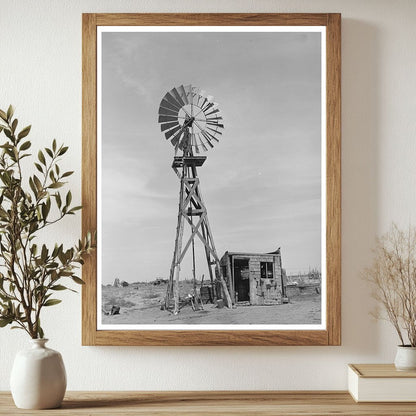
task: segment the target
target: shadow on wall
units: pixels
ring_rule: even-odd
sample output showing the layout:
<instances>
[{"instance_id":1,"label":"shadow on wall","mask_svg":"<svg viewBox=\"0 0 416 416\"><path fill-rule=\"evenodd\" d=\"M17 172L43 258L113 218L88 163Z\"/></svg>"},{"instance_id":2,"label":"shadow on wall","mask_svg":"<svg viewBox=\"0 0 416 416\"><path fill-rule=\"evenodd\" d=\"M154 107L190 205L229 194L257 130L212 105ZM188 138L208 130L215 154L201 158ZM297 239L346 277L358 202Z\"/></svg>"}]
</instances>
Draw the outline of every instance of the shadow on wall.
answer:
<instances>
[{"instance_id":1,"label":"shadow on wall","mask_svg":"<svg viewBox=\"0 0 416 416\"><path fill-rule=\"evenodd\" d=\"M369 314L374 306L369 285L361 279L360 273L364 267L369 265L375 240L378 230L378 202L380 191L379 174L379 158L380 92L380 75L379 71L380 49L379 28L355 19L343 19L342 26L342 239L342 343L347 353L360 355L361 360L366 353L370 357L377 354L377 349L381 342L376 323Z\"/></svg>"}]
</instances>

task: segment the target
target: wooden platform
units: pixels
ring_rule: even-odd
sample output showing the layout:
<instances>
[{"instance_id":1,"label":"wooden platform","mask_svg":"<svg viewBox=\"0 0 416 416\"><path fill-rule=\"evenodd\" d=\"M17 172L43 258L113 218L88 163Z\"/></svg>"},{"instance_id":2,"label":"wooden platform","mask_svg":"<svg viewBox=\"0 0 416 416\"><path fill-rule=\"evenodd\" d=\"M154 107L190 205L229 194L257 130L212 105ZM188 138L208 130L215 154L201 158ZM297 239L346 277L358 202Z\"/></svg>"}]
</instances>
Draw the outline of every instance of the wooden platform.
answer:
<instances>
[{"instance_id":1,"label":"wooden platform","mask_svg":"<svg viewBox=\"0 0 416 416\"><path fill-rule=\"evenodd\" d=\"M299 391L293 392L276 392L272 391L262 392L211 392L67 392L62 408L52 410L40 411L23 410L15 408L10 393L6 392L0 392L0 415L45 415L49 416L64 415L109 415L116 416L139 415L171 415L175 416L192 415L210 416L217 415L248 415L253 416L304 415L358 415L385 416L416 415L415 403L355 403L349 394L345 392L326 391L306 392Z\"/></svg>"},{"instance_id":2,"label":"wooden platform","mask_svg":"<svg viewBox=\"0 0 416 416\"><path fill-rule=\"evenodd\" d=\"M181 168L184 166L190 166L201 167L204 163L207 157L205 156L175 156L172 165L173 168Z\"/></svg>"}]
</instances>

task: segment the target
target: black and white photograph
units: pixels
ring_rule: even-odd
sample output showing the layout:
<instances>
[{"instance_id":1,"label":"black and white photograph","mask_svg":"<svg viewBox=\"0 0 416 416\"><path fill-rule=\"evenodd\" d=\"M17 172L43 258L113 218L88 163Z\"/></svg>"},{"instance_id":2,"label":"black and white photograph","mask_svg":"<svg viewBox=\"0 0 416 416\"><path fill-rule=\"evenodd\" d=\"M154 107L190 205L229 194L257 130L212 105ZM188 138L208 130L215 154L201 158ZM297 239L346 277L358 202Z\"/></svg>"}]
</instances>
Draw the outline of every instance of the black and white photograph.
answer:
<instances>
[{"instance_id":1,"label":"black and white photograph","mask_svg":"<svg viewBox=\"0 0 416 416\"><path fill-rule=\"evenodd\" d=\"M97 76L98 200L97 329L325 329L326 248L326 152L326 80L325 29L321 27L158 27L102 27L98 32Z\"/></svg>"}]
</instances>

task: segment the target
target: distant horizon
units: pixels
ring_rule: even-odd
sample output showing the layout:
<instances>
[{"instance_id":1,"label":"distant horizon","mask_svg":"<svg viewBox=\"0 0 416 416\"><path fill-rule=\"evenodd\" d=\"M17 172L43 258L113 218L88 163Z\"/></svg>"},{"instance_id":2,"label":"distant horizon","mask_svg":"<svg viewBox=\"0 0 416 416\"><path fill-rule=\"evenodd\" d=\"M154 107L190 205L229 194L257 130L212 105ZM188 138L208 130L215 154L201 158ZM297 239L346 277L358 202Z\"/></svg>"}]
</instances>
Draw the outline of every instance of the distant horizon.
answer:
<instances>
[{"instance_id":1,"label":"distant horizon","mask_svg":"<svg viewBox=\"0 0 416 416\"><path fill-rule=\"evenodd\" d=\"M157 119L159 104L166 92L182 84L200 87L215 97L224 120L225 129L219 143L206 154L208 160L198 171L211 228L219 258L225 251L267 253L281 247L283 268L291 275L314 268L321 269L321 32L228 32L169 33L151 32L107 32L102 34L102 231L102 284L113 283L115 278L129 282L168 278L174 249L179 191L179 182L171 167L174 150L161 131ZM195 240L198 278L208 275L204 251L199 240ZM191 257L188 252L181 266L181 278L191 278Z\"/></svg>"},{"instance_id":2,"label":"distant horizon","mask_svg":"<svg viewBox=\"0 0 416 416\"><path fill-rule=\"evenodd\" d=\"M112 282L103 283L101 284L105 286L112 285L115 281L115 279L119 279L120 284L122 281L129 283L129 285L137 283L148 283L153 282L157 280L163 279L164 280L169 280L169 276L157 276L152 279L148 280L136 280L130 281L119 277L115 277ZM318 270L321 274L321 270L317 268L310 268L310 270L306 272L300 272L289 274L286 271L288 279L289 277L300 276L307 276L310 272L314 270ZM181 277L181 280L188 281L192 281L194 277ZM200 278L196 278L197 283L202 281L202 279ZM208 280L204 278L204 281ZM284 267L282 269L286 270Z\"/></svg>"}]
</instances>

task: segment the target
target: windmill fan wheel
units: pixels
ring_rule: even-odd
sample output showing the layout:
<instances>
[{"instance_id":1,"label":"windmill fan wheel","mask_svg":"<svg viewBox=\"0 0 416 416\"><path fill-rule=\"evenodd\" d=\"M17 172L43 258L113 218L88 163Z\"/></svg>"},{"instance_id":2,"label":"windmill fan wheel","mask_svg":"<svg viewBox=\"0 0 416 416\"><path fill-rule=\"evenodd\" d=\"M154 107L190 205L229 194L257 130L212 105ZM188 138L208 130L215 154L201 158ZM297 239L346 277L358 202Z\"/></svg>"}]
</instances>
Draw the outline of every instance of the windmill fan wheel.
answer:
<instances>
[{"instance_id":1,"label":"windmill fan wheel","mask_svg":"<svg viewBox=\"0 0 416 416\"><path fill-rule=\"evenodd\" d=\"M166 139L170 141L176 150L189 151L193 153L200 153L201 150L206 151L214 147L215 142L219 142L219 138L224 127L222 118L218 108L218 104L213 101L213 97L208 95L203 91L191 85L184 86L182 85L166 93L160 104L158 121L161 125L161 130L165 135Z\"/></svg>"}]
</instances>

